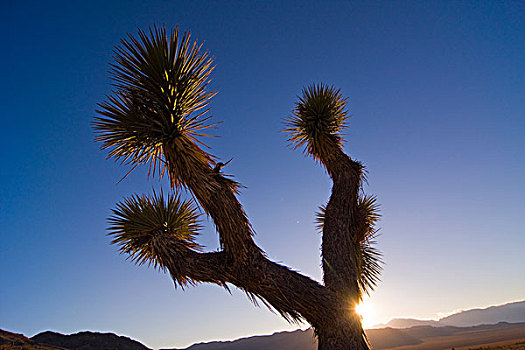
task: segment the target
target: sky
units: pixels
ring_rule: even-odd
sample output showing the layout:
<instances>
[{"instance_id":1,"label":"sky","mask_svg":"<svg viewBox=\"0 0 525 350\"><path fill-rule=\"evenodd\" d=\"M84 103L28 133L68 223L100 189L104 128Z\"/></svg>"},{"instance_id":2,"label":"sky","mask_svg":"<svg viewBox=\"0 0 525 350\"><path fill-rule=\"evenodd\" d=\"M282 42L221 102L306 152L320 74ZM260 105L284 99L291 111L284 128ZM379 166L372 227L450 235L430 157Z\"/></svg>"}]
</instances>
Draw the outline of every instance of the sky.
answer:
<instances>
[{"instance_id":1,"label":"sky","mask_svg":"<svg viewBox=\"0 0 525 350\"><path fill-rule=\"evenodd\" d=\"M314 227L315 210L328 200L331 184L325 171L311 159L290 148L282 132L284 118L289 117L303 87L320 82L336 86L348 100L349 122L344 150L365 164L369 173L366 192L377 195L383 215L379 243L385 262L382 280L368 302L374 307L368 323L383 323L394 317L438 318L454 311L525 299L525 180L525 1L127 1L6 1L0 4L0 26L3 33L1 63L2 126L0 180L0 328L31 336L46 329L67 333L83 330L108 331L131 337L151 347L185 347L195 342L236 338L308 326L290 324L263 307L255 308L241 291L233 290L231 295L211 284L175 290L168 275L127 261L109 241L106 220L116 202L135 193L148 193L167 184L146 177L146 169L138 169L118 184L129 169L109 160L93 139L92 123L97 106L111 91L109 72L113 47L127 34L152 25L180 26L181 30L190 30L216 60L212 89L219 91L210 106L214 120L222 122L215 133L221 137L208 140L214 154L225 160L234 157L225 170L245 186L239 198L255 226L256 240L270 258L321 281L320 238ZM218 249L218 239L209 221L198 240L210 250Z\"/></svg>"}]
</instances>

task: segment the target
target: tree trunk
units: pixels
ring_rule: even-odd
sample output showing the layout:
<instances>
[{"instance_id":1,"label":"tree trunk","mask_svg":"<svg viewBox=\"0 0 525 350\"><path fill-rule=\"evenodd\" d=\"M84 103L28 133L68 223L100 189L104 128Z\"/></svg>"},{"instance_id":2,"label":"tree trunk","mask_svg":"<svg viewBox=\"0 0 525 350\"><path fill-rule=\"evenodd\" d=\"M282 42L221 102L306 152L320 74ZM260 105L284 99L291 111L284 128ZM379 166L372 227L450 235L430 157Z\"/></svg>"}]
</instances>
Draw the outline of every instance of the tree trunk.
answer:
<instances>
[{"instance_id":1,"label":"tree trunk","mask_svg":"<svg viewBox=\"0 0 525 350\"><path fill-rule=\"evenodd\" d=\"M358 270L353 239L359 226L356 210L362 172L362 166L353 160L338 147L327 158L322 160L333 182L331 199L326 207L322 243L324 286L309 278L267 259L253 240L253 231L244 211L236 196L236 183L213 171L208 164L203 164L198 176L181 176L184 183L191 191L207 213L213 220L224 248L222 252L200 253L178 246L166 260L172 261L168 267L174 279L183 276L194 282L210 282L226 287L230 283L246 292L251 300L259 299L266 305L274 309L288 321L306 320L311 324L317 336L319 350L369 350L359 317L354 311L359 299Z\"/></svg>"},{"instance_id":2,"label":"tree trunk","mask_svg":"<svg viewBox=\"0 0 525 350\"><path fill-rule=\"evenodd\" d=\"M368 350L369 346L364 335L359 317L352 308L344 308L345 302L337 299L333 304L334 308L325 312L333 317L330 323L316 328L318 343L318 350Z\"/></svg>"},{"instance_id":3,"label":"tree trunk","mask_svg":"<svg viewBox=\"0 0 525 350\"><path fill-rule=\"evenodd\" d=\"M337 295L330 313L333 317L333 322L327 325L323 325L318 331L319 350L338 349L353 349L360 350L369 349L359 316L354 310L360 300L360 293L358 285L358 263L356 258L355 243L360 225L356 213L358 198L358 193L361 185L362 167L360 163L354 161L338 147L334 147L326 158L322 160L333 182L332 193L325 210L322 241L322 262L325 286Z\"/></svg>"}]
</instances>

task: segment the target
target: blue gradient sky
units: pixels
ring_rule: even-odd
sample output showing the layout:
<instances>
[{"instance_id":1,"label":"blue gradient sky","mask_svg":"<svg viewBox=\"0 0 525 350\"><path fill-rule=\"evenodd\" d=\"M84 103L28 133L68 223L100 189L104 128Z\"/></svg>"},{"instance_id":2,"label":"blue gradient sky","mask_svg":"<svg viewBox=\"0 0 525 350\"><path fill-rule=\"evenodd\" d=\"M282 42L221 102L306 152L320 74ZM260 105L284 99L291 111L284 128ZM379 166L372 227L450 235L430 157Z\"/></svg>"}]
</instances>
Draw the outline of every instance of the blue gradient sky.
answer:
<instances>
[{"instance_id":1,"label":"blue gradient sky","mask_svg":"<svg viewBox=\"0 0 525 350\"><path fill-rule=\"evenodd\" d=\"M168 275L133 265L117 253L106 234L106 220L114 203L131 194L147 192L162 185L156 180L148 181L142 168L117 185L127 169L107 160L94 141L90 126L96 106L110 92L108 69L113 47L124 34L155 24L179 25L201 40L216 59L213 88L220 91L212 104L212 115L223 122L211 143L214 153L224 159L235 158L226 169L247 187L240 197L257 231L256 240L271 257L320 280L319 239L313 224L315 210L329 198L330 183L322 168L287 146L285 136L279 132L303 86L319 81L338 86L349 99L350 125L345 149L369 169L369 192L377 194L384 215L380 243L386 262L383 280L372 297L378 323L400 316L436 318L440 313L525 299L525 180L525 3L521 1L474 1L332 2L108 1L20 2L7 0L0 5L3 48L1 57L2 135L0 178L1 183L0 328L32 335L46 329L69 333L86 329L115 332L133 337L152 347L184 346L197 341L234 338L296 328L264 308L254 308L240 291L230 295L214 285L175 291ZM200 240L211 250L217 249L217 237L209 223Z\"/></svg>"}]
</instances>

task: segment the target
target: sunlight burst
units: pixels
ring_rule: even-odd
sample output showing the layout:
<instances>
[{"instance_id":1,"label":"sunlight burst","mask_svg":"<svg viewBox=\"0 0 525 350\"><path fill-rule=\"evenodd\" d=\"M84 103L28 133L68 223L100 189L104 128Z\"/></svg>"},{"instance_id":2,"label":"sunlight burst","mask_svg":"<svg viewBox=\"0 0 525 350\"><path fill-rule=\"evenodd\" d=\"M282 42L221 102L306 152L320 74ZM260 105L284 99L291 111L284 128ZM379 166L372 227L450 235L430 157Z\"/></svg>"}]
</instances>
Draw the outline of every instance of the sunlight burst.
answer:
<instances>
[{"instance_id":1,"label":"sunlight burst","mask_svg":"<svg viewBox=\"0 0 525 350\"><path fill-rule=\"evenodd\" d=\"M375 309L373 303L369 300L371 299L366 299L362 301L355 307L355 309L356 313L360 315L362 320L362 324L363 328L367 329L372 327L373 326L377 323L375 317Z\"/></svg>"}]
</instances>

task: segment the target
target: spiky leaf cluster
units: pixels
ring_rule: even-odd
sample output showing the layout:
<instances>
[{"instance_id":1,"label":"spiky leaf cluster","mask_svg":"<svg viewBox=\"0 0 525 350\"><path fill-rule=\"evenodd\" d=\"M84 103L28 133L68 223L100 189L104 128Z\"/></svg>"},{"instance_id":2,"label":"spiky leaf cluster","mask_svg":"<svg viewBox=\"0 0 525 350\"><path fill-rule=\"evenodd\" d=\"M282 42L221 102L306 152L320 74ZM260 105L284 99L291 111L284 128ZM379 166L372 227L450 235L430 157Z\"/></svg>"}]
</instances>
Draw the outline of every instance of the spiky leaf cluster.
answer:
<instances>
[{"instance_id":1,"label":"spiky leaf cluster","mask_svg":"<svg viewBox=\"0 0 525 350\"><path fill-rule=\"evenodd\" d=\"M380 280L380 276L382 269L382 253L375 247L379 229L375 227L381 216L379 209L379 205L375 196L367 195L358 196L357 211L361 213L361 217L362 223L360 231L355 243L357 247L359 280L358 281L361 297L365 294L370 294Z\"/></svg>"},{"instance_id":2,"label":"spiky leaf cluster","mask_svg":"<svg viewBox=\"0 0 525 350\"><path fill-rule=\"evenodd\" d=\"M324 160L335 147L341 146L343 139L342 129L346 126L347 113L346 109L346 99L342 97L340 90L332 86L328 86L321 84L315 84L304 89L302 94L293 111L293 115L289 118L285 120L285 132L289 133L289 141L294 148L304 147L304 152L312 156L317 160Z\"/></svg>"},{"instance_id":3,"label":"spiky leaf cluster","mask_svg":"<svg viewBox=\"0 0 525 350\"><path fill-rule=\"evenodd\" d=\"M134 166L141 164L149 164L150 172L158 169L160 176L164 174L166 162L166 150L171 151L170 168L172 184L179 185L178 172L185 171L189 174L193 166L197 168L212 161L212 156L201 149L202 143L197 139L201 136L210 136L204 131L214 125L210 124L207 107L210 99L216 94L207 90L213 68L213 59L205 52L201 51L202 46L191 40L190 34L186 32L181 36L176 28L168 34L165 28L154 27L147 32L139 30L137 38L130 34L115 49L115 61L111 73L116 89L99 107L98 115L93 124L96 134L96 140L102 142L102 148L110 150L109 157Z\"/></svg>"},{"instance_id":4,"label":"spiky leaf cluster","mask_svg":"<svg viewBox=\"0 0 525 350\"><path fill-rule=\"evenodd\" d=\"M358 250L360 258L358 261L359 278L358 283L360 290L360 295L362 298L365 294L369 295L373 291L380 280L380 276L382 269L382 253L376 248L378 232L375 230L366 239L359 242Z\"/></svg>"},{"instance_id":5,"label":"spiky leaf cluster","mask_svg":"<svg viewBox=\"0 0 525 350\"><path fill-rule=\"evenodd\" d=\"M381 216L379 209L379 205L375 196L365 195L360 195L358 199L356 210L356 217L360 222L357 231L352 238L354 245L358 269L358 284L361 298L366 294L370 294L380 280L380 276L382 269L382 253L375 247L379 229L375 227ZM326 206L322 206L316 214L316 227L321 233L324 226Z\"/></svg>"},{"instance_id":6,"label":"spiky leaf cluster","mask_svg":"<svg viewBox=\"0 0 525 350\"><path fill-rule=\"evenodd\" d=\"M112 244L119 245L121 254L126 254L133 261L139 265L144 264L151 265L162 270L169 269L173 279L183 286L189 282L183 274L177 271L179 264L176 260L182 257L184 251L189 249L198 250L200 246L194 241L201 227L197 207L190 201L183 201L178 194L173 195L169 194L165 197L163 193L158 194L154 192L152 196L136 195L126 198L121 202L117 204L112 216L108 220L110 225L109 230L109 235L113 236Z\"/></svg>"}]
</instances>

